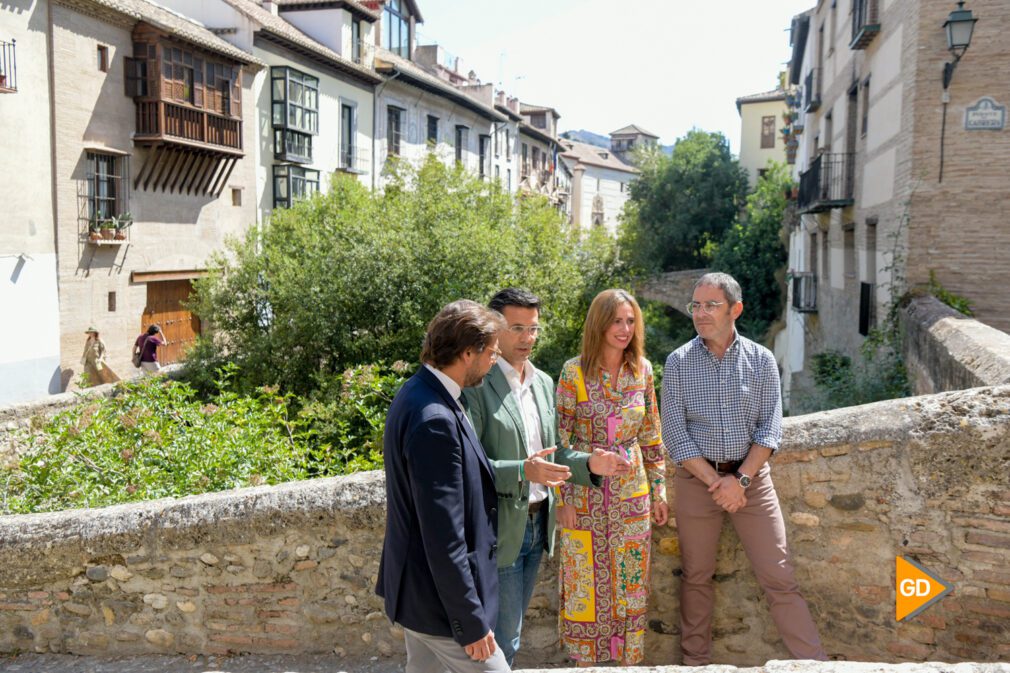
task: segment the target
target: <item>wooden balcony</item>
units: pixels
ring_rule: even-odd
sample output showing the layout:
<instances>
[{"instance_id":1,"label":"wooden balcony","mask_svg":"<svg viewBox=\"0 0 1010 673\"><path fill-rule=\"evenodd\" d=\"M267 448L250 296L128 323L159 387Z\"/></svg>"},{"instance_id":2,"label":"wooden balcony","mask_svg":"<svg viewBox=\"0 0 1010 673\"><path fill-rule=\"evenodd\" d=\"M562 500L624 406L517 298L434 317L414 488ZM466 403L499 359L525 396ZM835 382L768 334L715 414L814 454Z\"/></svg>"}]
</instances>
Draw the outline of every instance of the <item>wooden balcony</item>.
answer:
<instances>
[{"instance_id":1,"label":"wooden balcony","mask_svg":"<svg viewBox=\"0 0 1010 673\"><path fill-rule=\"evenodd\" d=\"M163 100L149 101L136 101L136 131L134 135L135 145L149 147L140 171L134 181L134 189L156 190L219 197L237 161L244 156L242 149L242 120L228 117Z\"/></svg>"},{"instance_id":2,"label":"wooden balcony","mask_svg":"<svg viewBox=\"0 0 1010 673\"><path fill-rule=\"evenodd\" d=\"M199 149L212 150L231 155L242 156L242 120L231 118L163 100L151 101L138 101L136 105L136 132L133 139L138 144L176 143Z\"/></svg>"}]
</instances>

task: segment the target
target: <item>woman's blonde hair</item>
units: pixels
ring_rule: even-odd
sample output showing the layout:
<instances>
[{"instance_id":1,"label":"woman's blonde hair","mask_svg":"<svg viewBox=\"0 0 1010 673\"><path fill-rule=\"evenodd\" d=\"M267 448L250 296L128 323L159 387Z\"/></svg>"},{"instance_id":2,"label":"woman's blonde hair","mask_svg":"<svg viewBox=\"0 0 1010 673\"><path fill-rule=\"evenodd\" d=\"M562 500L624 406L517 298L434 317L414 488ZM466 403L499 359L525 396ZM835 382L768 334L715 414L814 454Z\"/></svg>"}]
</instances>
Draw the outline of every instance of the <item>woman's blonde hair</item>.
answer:
<instances>
[{"instance_id":1,"label":"woman's blonde hair","mask_svg":"<svg viewBox=\"0 0 1010 673\"><path fill-rule=\"evenodd\" d=\"M584 376L589 380L597 380L605 343L605 333L616 316L619 307L623 304L631 305L634 315L634 327L632 337L624 352L624 358L637 377L645 348L644 322L642 312L635 298L627 291L620 289L608 289L598 294L594 299L588 311L583 330L581 360L581 364Z\"/></svg>"}]
</instances>

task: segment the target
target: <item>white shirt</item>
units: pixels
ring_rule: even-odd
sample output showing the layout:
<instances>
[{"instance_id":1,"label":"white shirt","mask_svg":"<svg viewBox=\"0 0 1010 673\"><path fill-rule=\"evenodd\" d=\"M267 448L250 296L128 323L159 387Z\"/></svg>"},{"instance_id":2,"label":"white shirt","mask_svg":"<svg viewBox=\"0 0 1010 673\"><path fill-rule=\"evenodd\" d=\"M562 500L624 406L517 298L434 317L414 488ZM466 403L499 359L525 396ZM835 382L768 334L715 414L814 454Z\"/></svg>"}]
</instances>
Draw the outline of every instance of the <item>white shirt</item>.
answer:
<instances>
[{"instance_id":1,"label":"white shirt","mask_svg":"<svg viewBox=\"0 0 1010 673\"><path fill-rule=\"evenodd\" d=\"M519 372L502 357L496 364L501 368L520 410L525 427L527 442L527 455L531 456L544 448L541 433L540 417L533 391L533 385L536 369L529 360L524 361L524 380L520 382ZM529 502L534 503L542 501L548 497L547 487L541 484L530 482L530 489Z\"/></svg>"},{"instance_id":2,"label":"white shirt","mask_svg":"<svg viewBox=\"0 0 1010 673\"><path fill-rule=\"evenodd\" d=\"M435 375L437 379L441 382L454 400L461 411L465 411L460 401L462 390L458 383L438 369L426 363L425 367Z\"/></svg>"}]
</instances>

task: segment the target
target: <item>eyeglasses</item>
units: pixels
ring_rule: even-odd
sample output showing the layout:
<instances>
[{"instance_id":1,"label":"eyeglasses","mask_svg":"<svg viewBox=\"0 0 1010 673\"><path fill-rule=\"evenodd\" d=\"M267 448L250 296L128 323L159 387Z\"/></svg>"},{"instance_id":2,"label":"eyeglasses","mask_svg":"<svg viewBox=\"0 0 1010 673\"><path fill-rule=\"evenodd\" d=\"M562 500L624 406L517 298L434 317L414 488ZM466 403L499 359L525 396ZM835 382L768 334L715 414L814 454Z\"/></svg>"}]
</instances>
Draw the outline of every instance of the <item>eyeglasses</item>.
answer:
<instances>
[{"instance_id":1,"label":"eyeglasses","mask_svg":"<svg viewBox=\"0 0 1010 673\"><path fill-rule=\"evenodd\" d=\"M496 361L502 356L502 351L498 348L490 349L491 357L491 361Z\"/></svg>"},{"instance_id":2,"label":"eyeglasses","mask_svg":"<svg viewBox=\"0 0 1010 673\"><path fill-rule=\"evenodd\" d=\"M520 336L526 333L535 338L539 336L544 330L543 326L539 325L524 325L516 324L508 327L508 331L514 336Z\"/></svg>"},{"instance_id":3,"label":"eyeglasses","mask_svg":"<svg viewBox=\"0 0 1010 673\"><path fill-rule=\"evenodd\" d=\"M686 307L687 312L692 315L700 309L704 314L709 315L713 314L718 307L725 304L727 302L717 301L711 301L702 303L693 301L687 304Z\"/></svg>"}]
</instances>

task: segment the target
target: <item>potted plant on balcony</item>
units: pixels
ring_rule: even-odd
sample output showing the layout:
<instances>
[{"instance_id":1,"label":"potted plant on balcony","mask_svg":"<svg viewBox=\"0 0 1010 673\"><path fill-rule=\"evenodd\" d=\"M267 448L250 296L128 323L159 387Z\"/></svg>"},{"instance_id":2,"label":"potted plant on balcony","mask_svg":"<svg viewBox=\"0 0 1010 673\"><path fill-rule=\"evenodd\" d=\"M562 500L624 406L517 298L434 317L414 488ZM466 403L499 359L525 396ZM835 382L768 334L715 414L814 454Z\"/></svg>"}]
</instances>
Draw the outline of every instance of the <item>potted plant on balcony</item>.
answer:
<instances>
[{"instance_id":1,"label":"potted plant on balcony","mask_svg":"<svg viewBox=\"0 0 1010 673\"><path fill-rule=\"evenodd\" d=\"M100 220L99 227L102 240L113 240L115 235L115 223L114 219Z\"/></svg>"},{"instance_id":2,"label":"potted plant on balcony","mask_svg":"<svg viewBox=\"0 0 1010 673\"><path fill-rule=\"evenodd\" d=\"M126 212L112 218L112 222L114 223L114 240L126 240L126 231L133 223L132 213Z\"/></svg>"},{"instance_id":3,"label":"potted plant on balcony","mask_svg":"<svg viewBox=\"0 0 1010 673\"><path fill-rule=\"evenodd\" d=\"M101 239L100 224L96 217L92 216L88 224L88 240L93 242Z\"/></svg>"}]
</instances>

